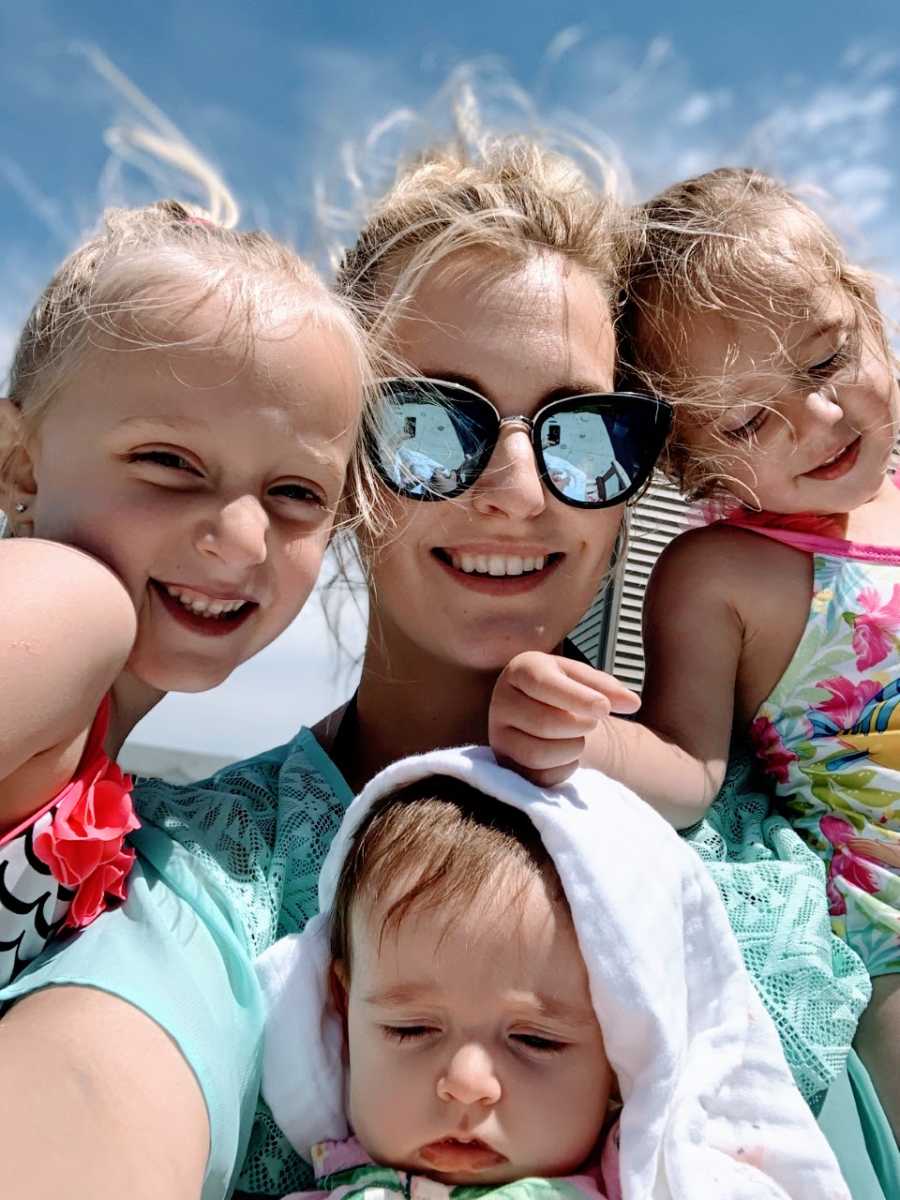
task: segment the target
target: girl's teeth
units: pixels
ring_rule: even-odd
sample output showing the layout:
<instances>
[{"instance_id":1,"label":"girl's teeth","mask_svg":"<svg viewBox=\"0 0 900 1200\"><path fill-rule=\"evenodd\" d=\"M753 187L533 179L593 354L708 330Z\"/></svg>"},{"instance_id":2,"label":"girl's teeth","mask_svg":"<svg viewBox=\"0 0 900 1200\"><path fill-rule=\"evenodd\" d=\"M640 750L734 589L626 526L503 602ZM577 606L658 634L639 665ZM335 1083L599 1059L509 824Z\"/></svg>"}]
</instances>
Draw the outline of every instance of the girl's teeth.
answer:
<instances>
[{"instance_id":1,"label":"girl's teeth","mask_svg":"<svg viewBox=\"0 0 900 1200\"><path fill-rule=\"evenodd\" d=\"M451 553L450 556L453 567L466 573L477 573L498 577L517 576L544 568L545 556L527 557L516 555L480 555Z\"/></svg>"},{"instance_id":2,"label":"girl's teeth","mask_svg":"<svg viewBox=\"0 0 900 1200\"><path fill-rule=\"evenodd\" d=\"M187 589L166 586L166 590L169 595L194 614L208 619L235 612L246 603L240 600L226 602L203 597L198 594Z\"/></svg>"}]
</instances>

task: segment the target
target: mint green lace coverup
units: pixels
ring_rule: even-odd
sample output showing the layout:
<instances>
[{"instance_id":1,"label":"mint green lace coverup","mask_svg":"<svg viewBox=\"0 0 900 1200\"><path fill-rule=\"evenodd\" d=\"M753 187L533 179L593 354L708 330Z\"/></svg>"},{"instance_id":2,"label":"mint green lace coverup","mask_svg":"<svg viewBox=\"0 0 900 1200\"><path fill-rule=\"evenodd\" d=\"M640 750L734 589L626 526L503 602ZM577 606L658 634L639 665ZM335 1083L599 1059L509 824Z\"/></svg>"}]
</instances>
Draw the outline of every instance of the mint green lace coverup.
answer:
<instances>
[{"instance_id":1,"label":"mint green lace coverup","mask_svg":"<svg viewBox=\"0 0 900 1200\"><path fill-rule=\"evenodd\" d=\"M209 1111L212 1147L203 1200L227 1194L235 1160L243 1163L237 1188L246 1193L279 1196L312 1186L309 1168L294 1154L257 1095L261 1017L251 960L280 936L299 930L316 911L318 870L352 793L309 730L303 730L291 743L224 770L204 783L179 787L144 780L136 795L144 828L134 838L140 869L127 904L83 935L39 959L0 997L0 1002L48 984L74 982L108 989L142 1008L171 1033L198 1077ZM777 1026L798 1085L814 1110L845 1063L858 1017L869 996L869 976L851 950L830 932L823 864L756 789L749 757L738 757L708 818L686 835L717 882L748 967ZM179 939L179 955L165 949L171 939ZM149 953L156 954L152 971L143 966ZM196 951L196 927L207 941Z\"/></svg>"}]
</instances>

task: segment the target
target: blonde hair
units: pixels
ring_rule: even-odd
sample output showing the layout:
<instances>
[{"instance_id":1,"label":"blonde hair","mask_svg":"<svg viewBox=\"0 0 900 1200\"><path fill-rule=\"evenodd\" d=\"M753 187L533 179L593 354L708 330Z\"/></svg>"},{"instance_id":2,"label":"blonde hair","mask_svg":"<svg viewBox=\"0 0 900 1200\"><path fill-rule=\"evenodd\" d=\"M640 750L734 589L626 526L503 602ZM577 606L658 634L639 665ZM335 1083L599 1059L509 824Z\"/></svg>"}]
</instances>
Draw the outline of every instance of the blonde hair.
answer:
<instances>
[{"instance_id":1,"label":"blonde hair","mask_svg":"<svg viewBox=\"0 0 900 1200\"><path fill-rule=\"evenodd\" d=\"M203 210L167 199L144 208L106 210L100 231L77 249L61 265L31 311L17 344L10 376L10 398L21 414L21 428L0 447L0 484L7 473L20 438L31 436L64 383L72 378L84 356L93 349L129 351L164 348L209 348L209 337L184 338L181 326L186 316L212 296L225 299L226 323L213 334L218 345L223 337L242 336L248 355L259 320L275 305L296 313L298 293L311 317L337 328L346 340L364 395L370 391L370 372L366 340L349 303L329 291L316 272L291 249L264 232L239 232L211 220ZM232 202L227 218L237 220L237 208Z\"/></svg>"},{"instance_id":2,"label":"blonde hair","mask_svg":"<svg viewBox=\"0 0 900 1200\"><path fill-rule=\"evenodd\" d=\"M849 262L840 241L822 218L779 181L753 168L724 168L675 184L635 210L634 239L627 268L626 291L620 331L620 358L625 384L660 395L674 402L674 429L660 466L689 498L698 499L723 490L722 476L727 475L727 456L700 455L686 444L685 433L707 422L725 403L718 395L721 379L699 380L678 367L688 359L691 317L717 314L735 321L767 325L776 338L784 322L809 316L812 292L829 285L840 288L852 302L857 325L873 334L886 357L890 358L884 319L877 305L874 275Z\"/></svg>"},{"instance_id":3,"label":"blonde hair","mask_svg":"<svg viewBox=\"0 0 900 1200\"><path fill-rule=\"evenodd\" d=\"M557 253L593 274L611 310L619 282L619 266L625 246L625 213L620 205L591 181L573 159L526 137L497 138L485 135L468 145L462 139L428 150L401 169L392 187L373 209L355 244L345 255L337 274L338 291L352 299L375 338L384 346L391 327L421 278L436 265L463 251L484 252L518 263L541 251Z\"/></svg>"}]
</instances>

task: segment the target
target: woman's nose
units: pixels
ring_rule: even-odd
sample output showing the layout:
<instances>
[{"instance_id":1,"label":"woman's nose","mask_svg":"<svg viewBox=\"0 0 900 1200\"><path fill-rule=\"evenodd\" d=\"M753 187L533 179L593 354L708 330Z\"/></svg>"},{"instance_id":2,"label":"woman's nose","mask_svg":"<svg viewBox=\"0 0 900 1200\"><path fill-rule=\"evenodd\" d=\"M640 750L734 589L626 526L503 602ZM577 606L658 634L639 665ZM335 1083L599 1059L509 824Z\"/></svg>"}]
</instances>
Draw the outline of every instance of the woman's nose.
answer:
<instances>
[{"instance_id":1,"label":"woman's nose","mask_svg":"<svg viewBox=\"0 0 900 1200\"><path fill-rule=\"evenodd\" d=\"M488 1106L498 1103L502 1093L500 1082L491 1056L484 1046L474 1043L467 1043L454 1051L438 1081L437 1089L439 1099L467 1105L478 1104Z\"/></svg>"},{"instance_id":2,"label":"woman's nose","mask_svg":"<svg viewBox=\"0 0 900 1200\"><path fill-rule=\"evenodd\" d=\"M496 447L486 468L472 489L472 503L476 510L484 515L499 514L512 518L527 519L537 515L546 507L545 493L528 431L522 427L511 426L501 430Z\"/></svg>"},{"instance_id":3,"label":"woman's nose","mask_svg":"<svg viewBox=\"0 0 900 1200\"><path fill-rule=\"evenodd\" d=\"M245 495L227 503L213 516L203 521L197 531L196 544L202 554L219 559L222 563L232 567L245 568L261 564L267 557L267 536L270 519L255 496Z\"/></svg>"}]
</instances>

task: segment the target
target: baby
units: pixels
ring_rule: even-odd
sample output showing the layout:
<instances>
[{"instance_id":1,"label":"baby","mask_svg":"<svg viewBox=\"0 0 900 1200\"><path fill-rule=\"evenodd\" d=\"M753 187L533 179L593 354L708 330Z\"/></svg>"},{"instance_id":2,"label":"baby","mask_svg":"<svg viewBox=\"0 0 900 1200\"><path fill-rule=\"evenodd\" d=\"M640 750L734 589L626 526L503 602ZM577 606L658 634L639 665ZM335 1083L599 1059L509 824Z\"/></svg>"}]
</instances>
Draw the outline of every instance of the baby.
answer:
<instances>
[{"instance_id":1,"label":"baby","mask_svg":"<svg viewBox=\"0 0 900 1200\"><path fill-rule=\"evenodd\" d=\"M847 1196L838 1168L787 1073L776 1035L749 982L714 889L698 861L660 818L623 788L591 772L579 772L567 786L549 795L495 763L488 751L441 751L394 765L374 779L348 812L319 880L323 913L300 935L280 941L259 960L260 977L270 1003L263 1094L298 1153L313 1164L320 1194L379 1190L440 1197L456 1186L540 1195L716 1197Z\"/></svg>"}]
</instances>

